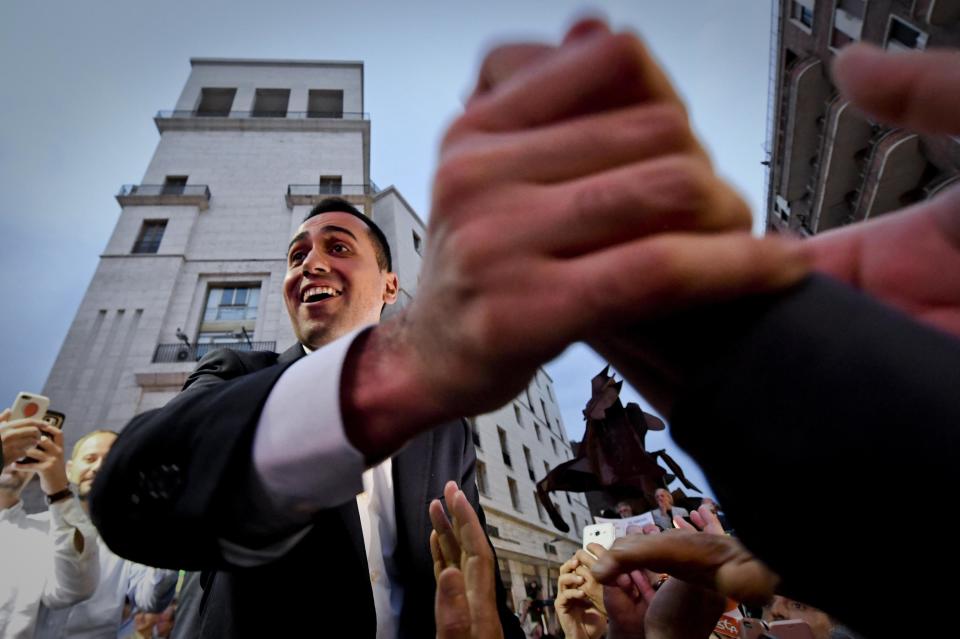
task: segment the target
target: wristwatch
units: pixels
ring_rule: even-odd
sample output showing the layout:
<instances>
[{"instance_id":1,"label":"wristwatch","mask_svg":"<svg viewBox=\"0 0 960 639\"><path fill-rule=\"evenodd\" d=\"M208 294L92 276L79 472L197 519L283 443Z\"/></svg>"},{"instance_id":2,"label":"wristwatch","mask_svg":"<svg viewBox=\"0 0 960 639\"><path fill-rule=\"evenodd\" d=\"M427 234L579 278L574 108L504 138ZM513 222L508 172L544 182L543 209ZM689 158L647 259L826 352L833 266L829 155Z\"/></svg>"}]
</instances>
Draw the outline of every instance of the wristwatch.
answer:
<instances>
[{"instance_id":1,"label":"wristwatch","mask_svg":"<svg viewBox=\"0 0 960 639\"><path fill-rule=\"evenodd\" d=\"M50 505L56 503L73 495L73 493L69 487L67 487L53 494L45 495L46 504Z\"/></svg>"}]
</instances>

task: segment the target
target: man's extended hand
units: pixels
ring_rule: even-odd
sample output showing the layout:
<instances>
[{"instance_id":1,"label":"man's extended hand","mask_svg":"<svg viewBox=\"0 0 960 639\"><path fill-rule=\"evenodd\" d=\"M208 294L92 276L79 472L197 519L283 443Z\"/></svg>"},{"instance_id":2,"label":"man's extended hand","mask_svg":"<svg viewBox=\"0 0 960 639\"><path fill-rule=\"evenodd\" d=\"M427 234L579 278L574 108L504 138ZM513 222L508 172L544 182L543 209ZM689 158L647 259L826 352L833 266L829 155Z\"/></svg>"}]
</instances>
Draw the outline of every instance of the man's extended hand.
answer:
<instances>
[{"instance_id":1,"label":"man's extended hand","mask_svg":"<svg viewBox=\"0 0 960 639\"><path fill-rule=\"evenodd\" d=\"M869 221L826 232L805 241L815 268L950 334L960 336L960 187L955 186L932 200ZM834 78L839 89L857 107L877 120L929 133L960 134L960 53L953 51L886 53L864 43L845 47L834 61ZM661 412L669 412L676 392L684 384L687 366L678 362L673 351L683 348L687 335L672 335L668 326L651 333L639 331L611 334L590 343ZM698 318L701 326L710 327L707 317Z\"/></svg>"},{"instance_id":2,"label":"man's extended hand","mask_svg":"<svg viewBox=\"0 0 960 639\"><path fill-rule=\"evenodd\" d=\"M448 482L444 490L444 500L453 520L448 519L439 500L434 500L429 507L429 515L434 528L429 539L437 583L435 606L435 617L438 639L502 639L503 633L495 598L495 581L494 556L477 515L463 493L454 482Z\"/></svg>"},{"instance_id":3,"label":"man's extended hand","mask_svg":"<svg viewBox=\"0 0 960 639\"><path fill-rule=\"evenodd\" d=\"M344 369L344 415L352 441L372 459L384 456L425 427L455 415L480 413L496 408L521 391L536 368L569 345L690 304L788 285L806 273L806 259L798 243L778 239L758 240L749 236L750 214L742 199L714 173L707 157L691 131L685 109L660 68L635 35L611 33L604 24L590 21L577 25L560 48L525 45L502 47L486 58L477 91L443 139L433 193L427 247L417 299L399 317L375 327L355 348Z\"/></svg>"}]
</instances>

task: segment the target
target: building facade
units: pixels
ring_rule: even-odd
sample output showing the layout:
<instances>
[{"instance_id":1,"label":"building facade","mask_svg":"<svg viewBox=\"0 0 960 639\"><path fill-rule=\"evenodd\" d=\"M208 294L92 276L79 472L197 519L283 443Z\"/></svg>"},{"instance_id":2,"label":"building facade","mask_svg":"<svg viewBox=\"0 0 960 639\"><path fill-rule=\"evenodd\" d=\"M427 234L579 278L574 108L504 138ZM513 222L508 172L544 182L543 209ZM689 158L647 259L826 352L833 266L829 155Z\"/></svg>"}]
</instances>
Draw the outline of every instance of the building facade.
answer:
<instances>
[{"instance_id":1,"label":"building facade","mask_svg":"<svg viewBox=\"0 0 960 639\"><path fill-rule=\"evenodd\" d=\"M777 0L774 4L769 117L767 125L768 183L767 231L790 231L806 236L883 214L931 197L960 179L960 138L921 135L871 121L842 98L831 81L829 67L834 54L845 45L863 40L893 51L920 50L938 47L960 47L960 3L955 0Z\"/></svg>"},{"instance_id":2,"label":"building facade","mask_svg":"<svg viewBox=\"0 0 960 639\"><path fill-rule=\"evenodd\" d=\"M193 59L188 79L173 110L159 112L154 119L161 138L140 183L122 187L117 197L120 215L45 386L52 407L68 415L67 445L95 428L121 429L136 414L166 404L178 391L199 358L213 348L283 351L296 342L281 294L287 243L312 206L330 195L342 196L375 220L388 236L401 286L399 303L390 313L415 298L426 233L425 224L394 187L380 189L370 180L370 121L364 110L362 62ZM527 392L506 408L474 419L480 447L480 484L494 542L518 605L523 600L523 577L539 577L543 587L552 571L578 547L578 532L562 535L535 513L531 484L546 468L572 456L548 375L541 370ZM588 516L582 502L562 496L559 503L582 527Z\"/></svg>"}]
</instances>

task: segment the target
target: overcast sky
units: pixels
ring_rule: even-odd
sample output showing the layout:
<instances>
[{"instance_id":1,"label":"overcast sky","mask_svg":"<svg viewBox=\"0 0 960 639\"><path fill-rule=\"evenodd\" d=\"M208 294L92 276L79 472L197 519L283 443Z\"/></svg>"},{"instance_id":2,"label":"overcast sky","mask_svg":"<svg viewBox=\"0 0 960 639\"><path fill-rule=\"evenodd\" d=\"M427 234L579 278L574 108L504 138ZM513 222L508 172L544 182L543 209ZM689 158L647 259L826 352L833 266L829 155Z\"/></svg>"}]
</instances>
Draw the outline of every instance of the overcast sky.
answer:
<instances>
[{"instance_id":1,"label":"overcast sky","mask_svg":"<svg viewBox=\"0 0 960 639\"><path fill-rule=\"evenodd\" d=\"M157 110L172 108L189 73L189 57L221 57L364 60L366 109L372 120L372 179L382 187L394 184L423 217L429 218L428 195L439 136L458 110L472 83L482 52L496 42L519 38L555 41L574 18L585 13L605 14L616 28L629 28L641 34L667 69L687 101L695 125L720 171L742 191L757 212L762 209L770 27L770 3L753 0L610 1L588 5L568 1L402 2L204 1L151 3L116 1L11 0L0 4L0 289L3 309L0 315L0 406L12 402L18 390L40 391L121 209L113 197L123 183L139 183L159 138L152 117ZM604 365L587 347L575 346L546 368L554 379L566 427L574 440L583 436L581 409L589 395L589 379ZM664 435L653 435L649 447L672 446ZM636 401L639 397L627 387L623 398ZM690 461L691 476L703 478Z\"/></svg>"}]
</instances>

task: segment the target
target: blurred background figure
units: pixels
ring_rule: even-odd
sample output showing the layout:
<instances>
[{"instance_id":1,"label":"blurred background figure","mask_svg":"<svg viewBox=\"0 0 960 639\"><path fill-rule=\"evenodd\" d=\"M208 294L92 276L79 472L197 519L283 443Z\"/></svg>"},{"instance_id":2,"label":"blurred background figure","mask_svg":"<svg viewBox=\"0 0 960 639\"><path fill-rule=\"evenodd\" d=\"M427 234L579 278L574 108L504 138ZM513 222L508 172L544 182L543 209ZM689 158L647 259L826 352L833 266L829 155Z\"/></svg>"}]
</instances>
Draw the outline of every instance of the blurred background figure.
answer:
<instances>
[{"instance_id":1,"label":"blurred background figure","mask_svg":"<svg viewBox=\"0 0 960 639\"><path fill-rule=\"evenodd\" d=\"M689 517L689 513L686 509L679 507L675 507L673 498L670 492L664 488L658 488L654 494L654 498L657 504L658 508L651 511L655 522L662 530L668 530L674 528L673 522L674 518L684 518Z\"/></svg>"}]
</instances>

